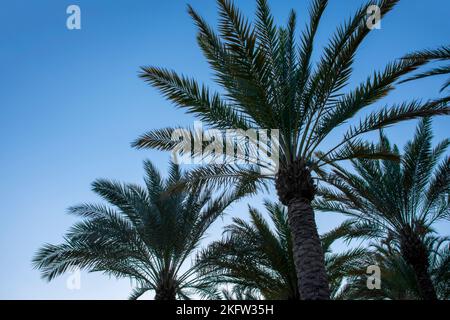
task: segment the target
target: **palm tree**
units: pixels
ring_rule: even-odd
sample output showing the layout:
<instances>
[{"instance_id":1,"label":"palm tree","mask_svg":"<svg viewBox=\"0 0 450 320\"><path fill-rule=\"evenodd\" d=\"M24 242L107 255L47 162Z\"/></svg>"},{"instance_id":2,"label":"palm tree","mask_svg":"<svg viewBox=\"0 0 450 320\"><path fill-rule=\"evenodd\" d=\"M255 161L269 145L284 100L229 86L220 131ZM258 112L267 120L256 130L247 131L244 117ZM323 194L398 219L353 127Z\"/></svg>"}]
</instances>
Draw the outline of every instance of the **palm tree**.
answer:
<instances>
[{"instance_id":1,"label":"palm tree","mask_svg":"<svg viewBox=\"0 0 450 320\"><path fill-rule=\"evenodd\" d=\"M433 61L431 62L443 61L450 62L450 45L446 45L432 50L428 50L418 51L407 55L402 59L410 61ZM401 82L405 82L424 78L437 75L446 75L450 74L450 65L443 66L435 67L427 71L419 73L404 80ZM441 92L450 86L450 78L448 78L442 86L440 90Z\"/></svg>"},{"instance_id":2,"label":"palm tree","mask_svg":"<svg viewBox=\"0 0 450 320\"><path fill-rule=\"evenodd\" d=\"M265 201L264 205L271 221L267 222L256 208L249 207L250 223L238 218L233 218L233 224L225 228L226 236L221 240L213 242L200 254L198 261L203 275L219 285L224 284L233 285L233 291L238 296L263 297L267 299L286 300L297 300L301 298L299 293L295 267L292 250L292 242L286 208L279 204ZM341 236L340 229L336 229L322 236L322 244L325 255L325 263L330 279L333 295L338 291L344 278L349 273L365 259L366 251L362 249L354 249L341 253L331 253L331 245Z\"/></svg>"},{"instance_id":3,"label":"palm tree","mask_svg":"<svg viewBox=\"0 0 450 320\"><path fill-rule=\"evenodd\" d=\"M438 220L450 218L449 196L450 186L450 157L448 156L440 162L442 156L450 143L450 139L445 139L433 148L432 143L433 138L430 118L425 118L418 126L413 140L406 144L400 163L386 160L378 160L356 159L352 161L356 174L336 165L332 173L327 176L326 180L334 188L322 187L319 191L321 197L315 204L316 209L324 211L333 211L348 214L351 218L347 223L347 234L395 242L403 259L413 268L422 299L436 299L436 291L429 273L429 254L425 242L426 237L433 231L433 226ZM398 148L391 145L387 138L381 133L381 146L387 150L398 154Z\"/></svg>"},{"instance_id":4,"label":"palm tree","mask_svg":"<svg viewBox=\"0 0 450 320\"><path fill-rule=\"evenodd\" d=\"M101 179L92 184L93 191L110 203L112 207L99 204L82 204L70 208L68 212L82 217L83 221L76 224L66 234L64 243L56 245L46 244L37 253L33 260L34 266L41 271L43 278L49 281L69 270L75 268L85 269L91 272L99 272L119 278L128 278L134 280L137 285L129 299L136 299L147 291L154 291L156 300L169 300L177 298L188 298L191 291L204 296L214 294L209 283L204 278L196 276L197 265L193 264L184 270L185 262L195 251L208 228L238 196L238 192L224 193L215 200L210 192L197 191L173 193L167 191L185 175L176 164L171 162L168 179L163 179L158 171L150 161L144 161L145 188L132 184L127 184Z\"/></svg>"},{"instance_id":5,"label":"palm tree","mask_svg":"<svg viewBox=\"0 0 450 320\"><path fill-rule=\"evenodd\" d=\"M301 296L307 299L329 299L330 293L325 267L324 256L311 204L316 192L315 179L324 166L337 161L359 157L378 157L390 156L359 139L362 134L401 121L425 116L449 113L448 101L411 102L382 108L369 114L354 126L349 126L341 141L328 149L322 150L324 140L364 108L376 102L390 92L399 78L421 66L425 61L401 61L388 64L382 72L376 72L361 84L352 90L347 89L356 51L370 31L366 26L366 5L359 8L353 17L337 29L314 68L311 59L316 32L328 0L312 0L309 23L297 42L296 35L296 13L291 11L287 27L276 27L266 0L257 0L256 20L254 26L245 18L230 0L218 0L219 12L219 34L189 5L189 12L198 27L198 43L214 72L214 79L223 89L224 94L220 94L190 78L167 69L156 67L143 67L141 77L179 107L196 116L212 128L220 130L232 129L279 129L278 152L280 165L270 174L261 171L262 165L237 165L233 163L204 165L190 172L186 185L214 185L236 184L247 186L248 192L256 192L268 182L274 181L280 201L288 207L289 224L292 233L294 257ZM172 139L172 135L178 128L169 127L148 132L134 142L133 146L140 148L153 148L161 150L174 150L178 142ZM379 5L382 17L391 10L399 0L382 0L368 3ZM190 130L191 137L203 136L201 132ZM203 150L193 149L193 155L201 155Z\"/></svg>"},{"instance_id":6,"label":"palm tree","mask_svg":"<svg viewBox=\"0 0 450 320\"><path fill-rule=\"evenodd\" d=\"M423 298L417 282L414 270L403 258L395 244L386 243L374 244L372 253L366 257L368 257L367 261L361 265L359 274L346 278L347 282L340 292L339 299L379 299L402 300L414 300ZM425 240L426 247L429 252L429 273L439 299L450 299L450 256L449 239L444 237L437 237L433 235L429 235ZM369 290L367 286L367 281L365 272L368 265L376 265L380 266L381 286L379 290Z\"/></svg>"}]
</instances>

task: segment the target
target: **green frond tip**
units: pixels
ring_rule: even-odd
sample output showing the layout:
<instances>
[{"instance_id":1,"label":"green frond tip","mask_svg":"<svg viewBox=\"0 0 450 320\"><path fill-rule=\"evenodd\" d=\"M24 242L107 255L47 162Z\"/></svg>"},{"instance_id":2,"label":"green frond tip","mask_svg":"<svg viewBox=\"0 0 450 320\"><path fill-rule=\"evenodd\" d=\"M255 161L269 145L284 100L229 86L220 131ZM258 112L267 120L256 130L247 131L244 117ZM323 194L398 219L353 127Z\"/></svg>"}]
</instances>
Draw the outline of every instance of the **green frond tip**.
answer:
<instances>
[{"instance_id":1,"label":"green frond tip","mask_svg":"<svg viewBox=\"0 0 450 320\"><path fill-rule=\"evenodd\" d=\"M431 49L419 51L414 52L403 57L402 59L406 61L420 61L424 62L441 61L450 61L450 45L445 45L435 49ZM445 75L450 74L450 65L445 65L432 68L430 70L421 72L409 77L401 82L407 82L420 79L426 78L431 76L440 75ZM450 78L445 81L445 82L440 89L441 92L450 86Z\"/></svg>"},{"instance_id":2,"label":"green frond tip","mask_svg":"<svg viewBox=\"0 0 450 320\"><path fill-rule=\"evenodd\" d=\"M204 85L200 86L194 79L178 75L174 72L163 68L151 67L142 67L142 71L140 77L153 86L159 89L162 94L168 99L174 103L179 107L186 108L188 113L192 113L198 116L202 120L214 126L218 126L226 128L231 127L238 127L244 129L248 128L248 124L245 118L237 110L223 102L218 93L211 93L209 89Z\"/></svg>"},{"instance_id":3,"label":"green frond tip","mask_svg":"<svg viewBox=\"0 0 450 320\"><path fill-rule=\"evenodd\" d=\"M178 142L172 139L173 133L178 129L183 130L183 128L164 128L162 129L158 129L150 131L142 135L137 139L131 143L131 146L138 149L148 148L160 150L165 151L170 151L174 149Z\"/></svg>"}]
</instances>

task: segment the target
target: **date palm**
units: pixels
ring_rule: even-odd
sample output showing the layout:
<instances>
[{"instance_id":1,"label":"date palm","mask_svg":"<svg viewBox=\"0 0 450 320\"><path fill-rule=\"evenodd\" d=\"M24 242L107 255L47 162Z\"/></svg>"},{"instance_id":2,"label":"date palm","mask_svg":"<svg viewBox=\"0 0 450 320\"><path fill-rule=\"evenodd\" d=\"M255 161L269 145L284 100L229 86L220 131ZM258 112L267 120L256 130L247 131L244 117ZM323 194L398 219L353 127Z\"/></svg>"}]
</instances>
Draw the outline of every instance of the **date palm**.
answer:
<instances>
[{"instance_id":1,"label":"date palm","mask_svg":"<svg viewBox=\"0 0 450 320\"><path fill-rule=\"evenodd\" d=\"M212 243L199 255L198 262L204 275L209 277L211 281L220 284L233 284L233 292L250 294L255 297L261 296L266 299L289 300L296 300L301 299L298 288L298 284L293 256L291 234L288 223L287 211L282 205L266 201L264 206L271 221L266 221L261 213L254 208L249 207L250 222L237 218L233 218L233 223L225 228L225 234L223 239ZM342 236L340 228L325 234L321 237L323 249L325 253L325 264L328 272L333 295L338 291L344 278L365 259L366 251L362 249L354 249L341 253L331 253L331 244Z\"/></svg>"},{"instance_id":2,"label":"date palm","mask_svg":"<svg viewBox=\"0 0 450 320\"><path fill-rule=\"evenodd\" d=\"M402 300L412 300L423 299L413 268L404 259L395 244L383 243L373 246L373 250L365 263L360 266L360 274L348 278L339 295L339 299L379 299ZM433 235L429 235L424 242L429 253L429 273L439 299L450 299L450 258L449 239L444 237L437 237ZM367 276L366 271L367 265L378 265L380 269L381 284L379 289L375 289L369 290L367 286Z\"/></svg>"},{"instance_id":3,"label":"date palm","mask_svg":"<svg viewBox=\"0 0 450 320\"><path fill-rule=\"evenodd\" d=\"M83 221L75 224L65 236L65 241L59 245L46 244L37 253L33 260L34 266L40 270L43 277L49 281L69 270L75 268L85 269L91 272L99 272L119 278L129 278L137 284L129 299L136 299L148 291L154 291L156 300L169 300L177 298L188 298L190 293L194 292L201 295L215 294L208 282L201 277L196 276L197 268L195 264L189 266L184 263L195 251L208 228L223 212L232 201L238 197L236 192L223 194L215 200L209 192L197 191L173 193L166 192L184 176L178 165L171 163L168 178L164 180L151 161L144 161L145 187L133 184L127 184L101 179L92 184L93 191L107 201L111 206L92 204L83 204L69 208L70 213L82 217Z\"/></svg>"},{"instance_id":4,"label":"date palm","mask_svg":"<svg viewBox=\"0 0 450 320\"><path fill-rule=\"evenodd\" d=\"M440 160L450 143L450 139L445 139L433 148L432 143L433 138L430 119L426 118L418 125L414 138L406 144L400 162L360 159L352 160L353 166L357 173L352 173L345 169L336 165L332 173L327 176L328 183L335 188L323 187L318 191L322 198L316 201L315 207L320 210L341 212L352 217L348 222L346 232L354 235L395 242L402 257L411 267L414 272L423 299L436 299L436 291L429 273L429 252L424 241L431 233L436 222L443 219L450 219L449 195L450 187L450 156ZM398 148L391 145L387 138L381 133L381 147L398 154Z\"/></svg>"},{"instance_id":5,"label":"date palm","mask_svg":"<svg viewBox=\"0 0 450 320\"><path fill-rule=\"evenodd\" d=\"M287 27L277 27L265 0L258 0L255 24L250 24L230 0L218 0L219 14L219 27L217 32L190 6L189 12L198 28L198 43L214 73L214 80L224 89L222 93L214 92L193 79L164 68L143 66L141 77L179 107L194 115L213 129L279 129L278 151L280 164L268 175L262 164L240 165L231 162L201 166L190 173L186 186L239 184L247 187L247 192L255 192L274 180L280 202L288 207L290 229L292 233L294 258L301 296L307 299L329 299L330 293L325 267L324 256L311 204L316 192L315 178L324 167L337 161L359 157L381 157L389 155L360 140L362 134L405 120L432 115L449 113L447 101L415 101L382 108L367 115L354 126L349 126L339 142L327 149L323 149L325 139L335 133L335 129L344 125L360 111L387 95L401 77L425 63L425 60L390 62L383 71L375 72L359 85L352 89L348 87L356 51L370 31L366 24L366 5L359 8L353 17L339 27L325 48L322 56L313 67L312 54L315 36L328 0L312 0L309 22L298 40L296 36L296 13L291 11ZM179 128L164 128L151 131L143 135L133 143L134 147L174 151L179 141L172 140L172 134ZM382 17L389 12L399 0L382 0L368 3L379 5ZM202 137L202 132L188 128L192 137ZM204 151L193 148L192 154L199 156Z\"/></svg>"}]
</instances>

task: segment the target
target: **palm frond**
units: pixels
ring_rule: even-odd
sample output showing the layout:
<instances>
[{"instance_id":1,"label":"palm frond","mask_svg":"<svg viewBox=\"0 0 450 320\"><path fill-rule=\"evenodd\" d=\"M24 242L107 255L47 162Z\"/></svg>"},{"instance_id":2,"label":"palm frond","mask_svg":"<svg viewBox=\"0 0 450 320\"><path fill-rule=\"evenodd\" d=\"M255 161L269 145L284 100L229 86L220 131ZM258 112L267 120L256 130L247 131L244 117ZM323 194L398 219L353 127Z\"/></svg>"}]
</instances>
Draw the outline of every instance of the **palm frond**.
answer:
<instances>
[{"instance_id":1,"label":"palm frond","mask_svg":"<svg viewBox=\"0 0 450 320\"><path fill-rule=\"evenodd\" d=\"M217 93L210 93L210 90L205 86L200 86L194 79L190 79L184 76L177 75L174 71L170 71L166 69L154 67L142 67L141 78L160 90L162 94L181 108L186 108L188 113L193 113L198 116L202 120L214 126L226 128L235 127L247 129L249 125L245 117L224 102Z\"/></svg>"},{"instance_id":2,"label":"palm frond","mask_svg":"<svg viewBox=\"0 0 450 320\"><path fill-rule=\"evenodd\" d=\"M446 45L430 50L417 51L403 57L404 60L411 61L423 61L427 62L432 61L446 61L450 60L450 45ZM401 82L406 82L419 79L426 78L431 76L440 75L450 74L450 65L445 65L447 66L442 66L433 68L427 71L419 73L407 78ZM440 90L441 92L450 86L450 79L447 79L443 85Z\"/></svg>"}]
</instances>

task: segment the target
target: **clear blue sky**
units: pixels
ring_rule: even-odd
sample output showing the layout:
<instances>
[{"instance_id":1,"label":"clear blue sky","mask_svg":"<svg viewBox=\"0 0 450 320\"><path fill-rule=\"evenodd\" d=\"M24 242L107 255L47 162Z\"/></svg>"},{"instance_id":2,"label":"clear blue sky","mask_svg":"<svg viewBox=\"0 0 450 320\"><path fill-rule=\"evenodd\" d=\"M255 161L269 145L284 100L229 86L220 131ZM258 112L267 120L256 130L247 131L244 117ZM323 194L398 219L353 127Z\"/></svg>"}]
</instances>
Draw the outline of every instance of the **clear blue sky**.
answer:
<instances>
[{"instance_id":1,"label":"clear blue sky","mask_svg":"<svg viewBox=\"0 0 450 320\"><path fill-rule=\"evenodd\" d=\"M37 271L32 270L30 261L35 251L45 242L58 243L75 218L65 214L67 207L82 202L99 201L90 190L90 182L101 177L141 183L143 158L150 158L165 170L169 154L155 151L138 151L130 148L130 142L148 129L167 126L192 124L193 119L174 107L136 76L140 65L165 66L196 77L201 81L210 82L210 72L195 43L195 27L186 12L186 2L175 0L156 1L58 0L27 1L21 0L4 0L0 7L0 132L1 140L0 163L0 196L1 210L0 237L0 299L24 298L94 299L127 298L130 286L129 282L110 279L100 274L82 274L80 290L67 290L64 276L49 284L41 280ZM358 53L352 83L363 79L374 70L412 50L433 47L448 43L450 31L450 2L446 0L403 0L397 8L382 21L382 29L373 31ZM356 0L330 0L317 40L319 50L338 24L348 17L364 1ZM402 86L385 101L400 102L407 99L436 97L443 79L436 78ZM271 0L271 5L278 22L285 23L290 7L297 9L300 27L304 26L309 0ZM74 3L81 7L82 30L66 30L66 7ZM215 1L191 0L191 4L212 23L217 20ZM402 145L411 137L415 121L388 130L394 141ZM449 135L450 118L439 118L434 121L436 141ZM318 214L320 233L335 226L342 219L335 215ZM253 16L255 0L236 1L248 16ZM245 202L233 207L229 215L246 215ZM222 224L220 220L210 232L213 238L220 234ZM448 235L448 226L441 225L440 230ZM248 202L260 203L260 196Z\"/></svg>"}]
</instances>

